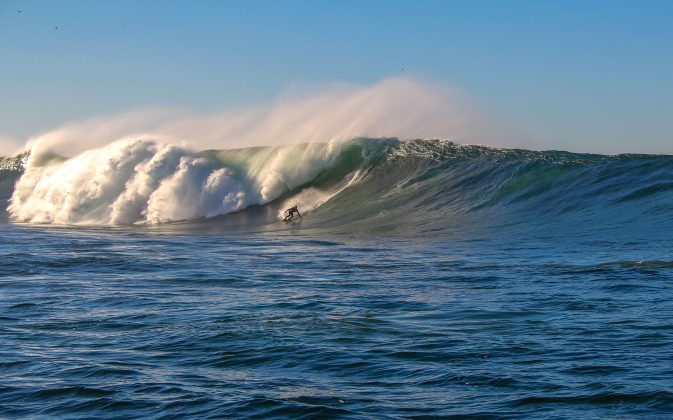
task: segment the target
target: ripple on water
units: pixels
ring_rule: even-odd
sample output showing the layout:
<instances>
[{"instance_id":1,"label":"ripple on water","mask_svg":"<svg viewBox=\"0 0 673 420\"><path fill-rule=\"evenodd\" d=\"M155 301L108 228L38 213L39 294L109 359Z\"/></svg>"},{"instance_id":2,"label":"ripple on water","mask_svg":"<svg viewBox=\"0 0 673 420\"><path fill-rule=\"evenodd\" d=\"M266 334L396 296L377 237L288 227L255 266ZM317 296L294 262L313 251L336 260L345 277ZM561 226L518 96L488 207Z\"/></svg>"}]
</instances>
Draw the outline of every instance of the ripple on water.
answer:
<instances>
[{"instance_id":1,"label":"ripple on water","mask_svg":"<svg viewBox=\"0 0 673 420\"><path fill-rule=\"evenodd\" d=\"M634 242L623 256L602 239L589 244L520 246L521 239L507 235L457 241L362 240L282 236L269 238L184 235L178 240L164 235L91 231L86 239L66 228L47 235L35 229L22 232L25 249L5 261L6 245L0 244L3 265L0 269L0 412L7 417L239 418L243 417L378 418L465 416L491 418L544 417L552 418L667 417L673 413L670 350L673 346L673 303L670 298L669 246L649 247L647 242Z\"/></svg>"}]
</instances>

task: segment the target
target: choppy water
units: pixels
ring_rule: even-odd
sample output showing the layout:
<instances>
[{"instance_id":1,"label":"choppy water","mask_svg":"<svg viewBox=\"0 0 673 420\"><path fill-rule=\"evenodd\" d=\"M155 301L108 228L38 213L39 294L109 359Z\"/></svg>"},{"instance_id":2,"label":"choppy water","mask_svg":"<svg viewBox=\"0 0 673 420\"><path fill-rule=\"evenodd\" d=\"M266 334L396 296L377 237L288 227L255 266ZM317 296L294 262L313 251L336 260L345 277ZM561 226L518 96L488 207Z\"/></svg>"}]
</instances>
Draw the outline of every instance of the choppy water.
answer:
<instances>
[{"instance_id":1,"label":"choppy water","mask_svg":"<svg viewBox=\"0 0 673 420\"><path fill-rule=\"evenodd\" d=\"M301 417L388 418L440 416L579 418L666 418L673 415L673 233L672 212L673 158L658 156L599 156L460 148L448 145L410 143L384 151L387 159L374 162L363 180L347 187L322 174L308 186L336 194L293 226L277 222L278 208L304 191L301 186L267 205L211 220L154 226L59 226L0 223L0 417L127 418L180 418ZM326 173L342 176L363 163L349 158Z\"/></svg>"}]
</instances>

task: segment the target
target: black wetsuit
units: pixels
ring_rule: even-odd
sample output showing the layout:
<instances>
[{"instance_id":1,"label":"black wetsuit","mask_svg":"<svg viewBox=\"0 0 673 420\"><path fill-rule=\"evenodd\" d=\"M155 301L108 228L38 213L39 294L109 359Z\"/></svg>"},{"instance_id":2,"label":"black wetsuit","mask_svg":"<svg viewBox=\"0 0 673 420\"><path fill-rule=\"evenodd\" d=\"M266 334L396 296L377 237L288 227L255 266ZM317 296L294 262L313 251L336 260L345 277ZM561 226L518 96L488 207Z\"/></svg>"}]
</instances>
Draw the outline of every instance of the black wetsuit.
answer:
<instances>
[{"instance_id":1,"label":"black wetsuit","mask_svg":"<svg viewBox=\"0 0 673 420\"><path fill-rule=\"evenodd\" d=\"M289 214L284 218L286 221L292 219L295 212L301 219L302 217L298 210L297 206L295 206L285 211Z\"/></svg>"}]
</instances>

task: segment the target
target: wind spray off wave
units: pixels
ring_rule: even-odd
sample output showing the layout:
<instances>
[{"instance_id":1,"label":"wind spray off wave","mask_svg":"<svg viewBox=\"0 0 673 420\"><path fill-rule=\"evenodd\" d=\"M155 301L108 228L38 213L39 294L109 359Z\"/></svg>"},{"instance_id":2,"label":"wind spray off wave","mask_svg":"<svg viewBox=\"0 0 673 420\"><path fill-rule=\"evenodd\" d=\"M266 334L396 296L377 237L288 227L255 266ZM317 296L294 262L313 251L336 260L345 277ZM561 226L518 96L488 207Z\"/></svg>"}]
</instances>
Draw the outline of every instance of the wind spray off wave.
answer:
<instances>
[{"instance_id":1,"label":"wind spray off wave","mask_svg":"<svg viewBox=\"0 0 673 420\"><path fill-rule=\"evenodd\" d=\"M268 105L199 116L174 110L143 110L77 123L70 123L32 138L25 145L31 157L14 191L8 210L13 220L37 223L102 224L158 223L207 217L234 212L255 204L265 204L279 197L285 192L310 181L337 156L343 143L358 136L383 137L393 135L405 138L450 136L460 141L488 139L494 128L485 122L469 101L457 92L413 80L394 78L370 86L332 85L322 92L306 95L284 95ZM314 208L331 197L335 191L306 190L299 198L304 207ZM263 145L266 148L237 153L231 149ZM69 159L46 159L55 154L73 157ZM218 156L194 150L220 150Z\"/></svg>"},{"instance_id":2,"label":"wind spray off wave","mask_svg":"<svg viewBox=\"0 0 673 420\"><path fill-rule=\"evenodd\" d=\"M102 147L116 140L132 138L157 139L168 143L185 146L193 150L226 149L319 142L344 141L359 137L397 137L405 139L422 138L450 138L461 143L485 143L501 146L521 145L521 135L512 131L510 127L497 124L473 101L458 91L409 79L395 78L385 80L370 86L356 86L344 84L329 85L317 92L285 92L269 103L241 109L229 109L211 113L196 113L173 109L150 109L132 110L121 114L68 123L28 139L26 147L33 153L56 153L67 156L74 156L92 148Z\"/></svg>"}]
</instances>

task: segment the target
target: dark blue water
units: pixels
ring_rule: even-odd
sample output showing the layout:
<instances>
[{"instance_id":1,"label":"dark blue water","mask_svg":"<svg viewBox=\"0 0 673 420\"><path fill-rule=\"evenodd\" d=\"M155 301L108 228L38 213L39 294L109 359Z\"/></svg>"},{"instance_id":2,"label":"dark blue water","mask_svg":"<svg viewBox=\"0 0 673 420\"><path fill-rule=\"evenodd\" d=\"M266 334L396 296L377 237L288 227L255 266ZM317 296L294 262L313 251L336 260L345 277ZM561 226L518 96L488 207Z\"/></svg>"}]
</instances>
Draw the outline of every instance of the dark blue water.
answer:
<instances>
[{"instance_id":1,"label":"dark blue water","mask_svg":"<svg viewBox=\"0 0 673 420\"><path fill-rule=\"evenodd\" d=\"M379 154L365 159L368 142L354 144L308 184L288 191L276 201L212 219L146 226L57 226L20 223L7 212L0 212L0 418L418 418L459 416L493 418L671 418L673 412L673 156L605 156L552 152L508 151L431 142L398 143L388 140L375 144ZM307 188L338 193L296 223L284 224L277 217L281 205ZM16 159L2 167L0 199L8 200L22 171ZM81 197L67 209L74 218L105 212ZM358 181L344 186L353 170L360 170Z\"/></svg>"},{"instance_id":2,"label":"dark blue water","mask_svg":"<svg viewBox=\"0 0 673 420\"><path fill-rule=\"evenodd\" d=\"M42 416L72 418L139 417L161 418L282 417L408 417L463 415L467 416L581 418L668 416L673 414L673 306L670 300L673 274L671 241L565 240L518 228L477 238L404 238L389 236L304 235L301 231L262 234L232 235L127 229L45 228L0 224L0 294L0 413L6 418Z\"/></svg>"}]
</instances>

